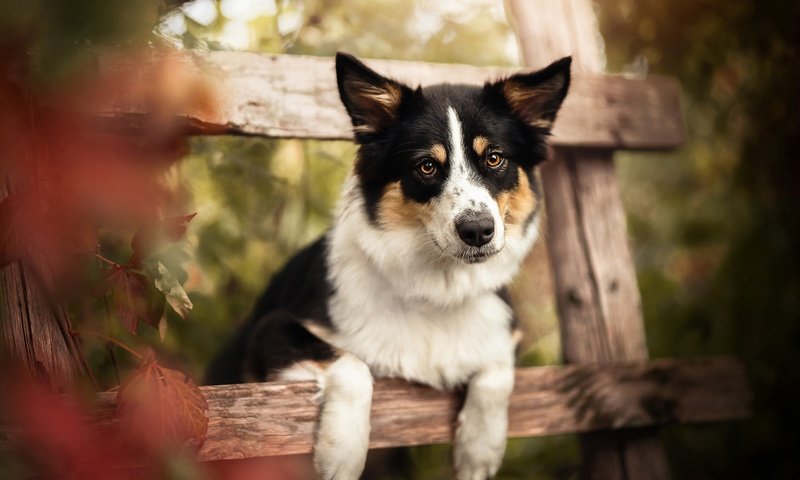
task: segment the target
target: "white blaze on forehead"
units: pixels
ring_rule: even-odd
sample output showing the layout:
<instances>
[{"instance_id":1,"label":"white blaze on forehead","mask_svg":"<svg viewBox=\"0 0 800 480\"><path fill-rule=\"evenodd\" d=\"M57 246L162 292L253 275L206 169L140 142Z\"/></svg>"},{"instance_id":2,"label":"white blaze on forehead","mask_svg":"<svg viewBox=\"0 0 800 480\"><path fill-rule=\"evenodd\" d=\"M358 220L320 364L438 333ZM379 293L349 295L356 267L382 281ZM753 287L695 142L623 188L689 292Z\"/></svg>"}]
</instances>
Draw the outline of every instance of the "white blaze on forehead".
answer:
<instances>
[{"instance_id":1,"label":"white blaze on forehead","mask_svg":"<svg viewBox=\"0 0 800 480\"><path fill-rule=\"evenodd\" d=\"M466 172L466 158L464 148L464 141L461 123L456 112L452 106L448 106L448 125L450 136L450 147L451 153L450 158L452 171L462 174Z\"/></svg>"},{"instance_id":2,"label":"white blaze on forehead","mask_svg":"<svg viewBox=\"0 0 800 480\"><path fill-rule=\"evenodd\" d=\"M450 210L446 213L450 216L457 216L465 210L482 210L491 209L490 204L494 203L489 193L484 186L479 183L476 173L470 166L465 147L465 142L462 124L455 110L451 105L447 107L450 150L450 174L445 188L444 197L450 200L447 204Z\"/></svg>"},{"instance_id":3,"label":"white blaze on forehead","mask_svg":"<svg viewBox=\"0 0 800 480\"><path fill-rule=\"evenodd\" d=\"M450 150L449 154L450 172L441 197L443 201L437 202L432 221L434 231L438 232L437 244L450 248L463 248L455 227L455 222L464 212L480 212L491 215L494 221L495 233L491 246L498 251L504 244L504 227L497 202L482 183L478 172L471 166L467 154L462 124L455 110L451 105L447 109Z\"/></svg>"}]
</instances>

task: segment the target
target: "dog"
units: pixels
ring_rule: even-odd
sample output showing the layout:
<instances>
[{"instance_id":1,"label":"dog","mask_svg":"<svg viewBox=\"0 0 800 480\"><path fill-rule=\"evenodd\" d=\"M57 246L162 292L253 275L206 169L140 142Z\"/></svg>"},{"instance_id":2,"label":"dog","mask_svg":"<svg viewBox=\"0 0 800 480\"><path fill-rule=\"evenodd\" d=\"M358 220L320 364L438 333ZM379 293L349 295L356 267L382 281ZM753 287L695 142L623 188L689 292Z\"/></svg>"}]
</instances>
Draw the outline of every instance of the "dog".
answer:
<instances>
[{"instance_id":1,"label":"dog","mask_svg":"<svg viewBox=\"0 0 800 480\"><path fill-rule=\"evenodd\" d=\"M335 60L339 95L351 120L358 151L352 174L346 180L332 227L324 236L292 258L274 278L256 304L248 322L208 368L207 384L221 384L271 380L314 380L319 384L321 408L313 455L315 469L322 480L353 480L362 474L368 449L373 378L397 377L446 390L466 387L465 400L458 416L453 453L455 475L458 480L484 480L494 476L502 463L506 442L508 402L514 383L515 351L519 336L505 290L539 235L542 198L536 167L549 156L547 139L569 87L571 58L567 57L533 73L521 73L479 86L444 84L414 88L382 76L351 55L338 53Z\"/></svg>"}]
</instances>

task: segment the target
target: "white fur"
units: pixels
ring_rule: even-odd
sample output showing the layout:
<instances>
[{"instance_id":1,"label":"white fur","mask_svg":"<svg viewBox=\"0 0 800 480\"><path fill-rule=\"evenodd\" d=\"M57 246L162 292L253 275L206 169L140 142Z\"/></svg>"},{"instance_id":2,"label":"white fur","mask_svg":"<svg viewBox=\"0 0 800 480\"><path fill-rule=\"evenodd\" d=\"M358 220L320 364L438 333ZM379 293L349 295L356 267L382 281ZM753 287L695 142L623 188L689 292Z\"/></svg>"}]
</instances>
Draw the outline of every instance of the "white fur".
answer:
<instances>
[{"instance_id":1,"label":"white fur","mask_svg":"<svg viewBox=\"0 0 800 480\"><path fill-rule=\"evenodd\" d=\"M334 227L329 236L329 277L335 291L329 301L330 314L336 330L331 341L335 346L352 353L366 362L376 376L405 378L445 389L465 382L483 366L512 362L514 344L509 331L511 309L494 293L513 277L537 235L537 224L531 224L525 232L509 229L504 249L483 263L472 264L444 255L414 229L385 231L369 223L355 179L351 178L348 182Z\"/></svg>"},{"instance_id":2,"label":"white fur","mask_svg":"<svg viewBox=\"0 0 800 480\"><path fill-rule=\"evenodd\" d=\"M276 380L281 381L293 382L312 381L316 381L321 389L324 387L325 369L317 363L308 361L301 361L291 365L291 366L280 371L277 376Z\"/></svg>"},{"instance_id":3,"label":"white fur","mask_svg":"<svg viewBox=\"0 0 800 480\"><path fill-rule=\"evenodd\" d=\"M466 159L462 127L452 107L447 111L450 130L451 172L442 194L433 202L434 215L429 225L382 228L369 221L357 179L351 176L346 183L334 225L328 237L328 272L333 291L328 308L335 331L325 340L349 354L333 364L324 376L324 403L314 462L323 478L354 479L359 476L368 444L370 383L367 391L365 364L376 377L399 377L446 389L469 382L467 398L459 418L455 444L456 473L459 480L485 479L498 471L506 443L508 397L512 389L515 340L510 333L511 308L495 293L512 279L538 235L538 217L526 226L512 225L505 228L496 203L477 179ZM495 236L485 249L495 253L481 263L466 263L457 254L465 248L455 229L454 219L467 208L489 211L495 220ZM347 357L346 366L337 367Z\"/></svg>"},{"instance_id":4,"label":"white fur","mask_svg":"<svg viewBox=\"0 0 800 480\"><path fill-rule=\"evenodd\" d=\"M448 123L450 150L449 160L450 172L441 194L433 202L433 215L431 220L425 227L426 233L432 237L435 245L440 248L443 254L454 256L480 252L489 254L498 252L503 249L505 241L504 225L498 206L485 186L481 185L476 174L466 157L463 127L453 107L448 107ZM465 244L458 235L455 226L455 219L468 211L489 213L494 221L495 232L491 241L479 249Z\"/></svg>"},{"instance_id":5,"label":"white fur","mask_svg":"<svg viewBox=\"0 0 800 480\"><path fill-rule=\"evenodd\" d=\"M454 449L454 457L457 480L485 480L493 476L501 466L506 443L508 399L513 388L514 378L513 364L487 366L471 379L468 387L466 401L459 414Z\"/></svg>"},{"instance_id":6,"label":"white fur","mask_svg":"<svg viewBox=\"0 0 800 480\"><path fill-rule=\"evenodd\" d=\"M350 354L344 354L327 368L321 388L321 392L323 404L314 449L314 467L322 480L357 480L363 470L368 449L370 426L369 420L372 397L372 377L368 368L362 361Z\"/></svg>"}]
</instances>

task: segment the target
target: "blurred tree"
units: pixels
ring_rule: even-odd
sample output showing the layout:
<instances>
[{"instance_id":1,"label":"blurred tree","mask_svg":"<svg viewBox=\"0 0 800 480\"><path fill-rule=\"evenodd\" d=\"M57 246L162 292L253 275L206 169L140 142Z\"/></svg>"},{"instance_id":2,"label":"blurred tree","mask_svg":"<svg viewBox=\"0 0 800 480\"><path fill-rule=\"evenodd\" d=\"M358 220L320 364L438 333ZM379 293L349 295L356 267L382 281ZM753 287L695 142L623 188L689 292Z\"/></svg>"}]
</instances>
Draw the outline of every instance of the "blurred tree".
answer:
<instances>
[{"instance_id":1,"label":"blurred tree","mask_svg":"<svg viewBox=\"0 0 800 480\"><path fill-rule=\"evenodd\" d=\"M800 163L796 157L800 143L800 6L797 2L732 0L693 2L602 1L599 10L611 69L639 73L646 69L679 77L686 93L687 146L676 155L625 155L621 160L621 172L637 259L651 353L664 356L733 353L746 360L755 395L754 418L737 424L672 429L667 436L675 478L800 478L797 432L800 427L800 396L796 387L800 378L797 344L800 339L800 201Z\"/></svg>"}]
</instances>

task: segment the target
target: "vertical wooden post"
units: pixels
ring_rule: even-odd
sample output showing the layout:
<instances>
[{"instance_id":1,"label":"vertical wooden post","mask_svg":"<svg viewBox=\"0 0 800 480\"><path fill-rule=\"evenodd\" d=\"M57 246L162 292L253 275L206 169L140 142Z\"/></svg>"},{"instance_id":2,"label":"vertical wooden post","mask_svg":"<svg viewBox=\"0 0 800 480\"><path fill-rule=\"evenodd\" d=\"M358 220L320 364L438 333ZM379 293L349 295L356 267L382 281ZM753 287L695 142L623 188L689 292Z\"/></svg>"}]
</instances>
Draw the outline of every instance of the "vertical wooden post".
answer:
<instances>
[{"instance_id":1,"label":"vertical wooden post","mask_svg":"<svg viewBox=\"0 0 800 480\"><path fill-rule=\"evenodd\" d=\"M0 351L13 362L26 368L35 377L46 380L54 391L58 391L69 385L84 368L78 350L77 343L69 331L66 313L63 307L50 302L32 272L21 262L15 262L0 269ZM0 199L4 198L9 190L5 185L0 185Z\"/></svg>"},{"instance_id":2,"label":"vertical wooden post","mask_svg":"<svg viewBox=\"0 0 800 480\"><path fill-rule=\"evenodd\" d=\"M591 149L561 149L541 168L548 209L548 244L559 313L565 362L573 363L600 363L629 360L642 360L648 357L634 266L627 242L627 229L612 157L614 151ZM529 66L539 68L563 56L573 55L573 71L599 73L603 70L603 50L590 0L509 0L509 12L514 22L524 61ZM655 431L637 430L583 434L580 439L583 457L582 477L587 479L636 480L660 480L670 478L665 453Z\"/></svg>"}]
</instances>

